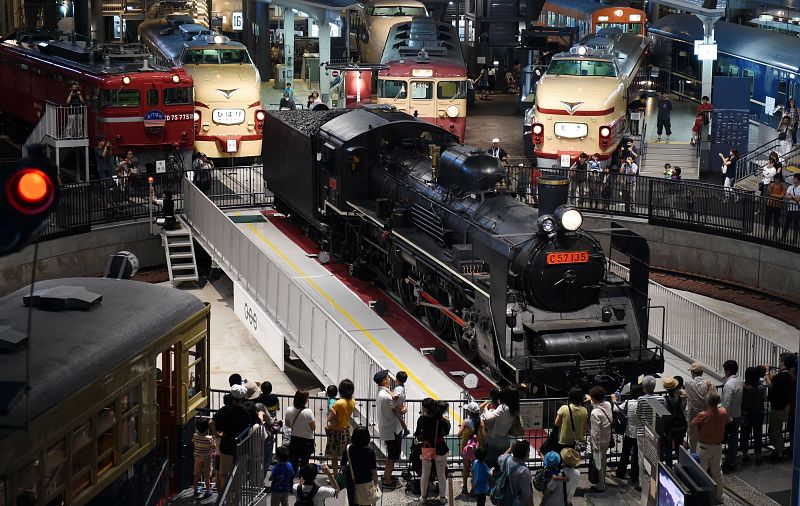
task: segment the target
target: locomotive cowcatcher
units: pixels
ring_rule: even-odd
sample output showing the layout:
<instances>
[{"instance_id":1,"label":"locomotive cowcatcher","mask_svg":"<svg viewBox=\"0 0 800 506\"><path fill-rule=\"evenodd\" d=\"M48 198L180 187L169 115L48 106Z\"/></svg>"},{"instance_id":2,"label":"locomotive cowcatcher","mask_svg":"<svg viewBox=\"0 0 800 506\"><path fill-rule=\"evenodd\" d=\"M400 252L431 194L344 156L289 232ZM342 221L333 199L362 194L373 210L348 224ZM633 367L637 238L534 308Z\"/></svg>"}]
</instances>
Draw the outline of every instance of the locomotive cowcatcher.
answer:
<instances>
[{"instance_id":1,"label":"locomotive cowcatcher","mask_svg":"<svg viewBox=\"0 0 800 506\"><path fill-rule=\"evenodd\" d=\"M265 149L271 153L263 170L280 210L303 222L333 259L348 263L352 271L394 291L409 311L424 316L433 331L454 341L469 360L483 365L492 375L527 385L532 392L543 386L563 391L574 385L602 384L612 388L641 374L663 371L663 352L647 346L647 273L637 272L638 290L609 270L608 260L598 240L581 228L582 214L567 205L568 180L542 177L538 210L517 200L505 190L507 175L501 163L481 150L458 144L456 135L407 114L379 107L348 111L272 111L265 135Z\"/></svg>"}]
</instances>

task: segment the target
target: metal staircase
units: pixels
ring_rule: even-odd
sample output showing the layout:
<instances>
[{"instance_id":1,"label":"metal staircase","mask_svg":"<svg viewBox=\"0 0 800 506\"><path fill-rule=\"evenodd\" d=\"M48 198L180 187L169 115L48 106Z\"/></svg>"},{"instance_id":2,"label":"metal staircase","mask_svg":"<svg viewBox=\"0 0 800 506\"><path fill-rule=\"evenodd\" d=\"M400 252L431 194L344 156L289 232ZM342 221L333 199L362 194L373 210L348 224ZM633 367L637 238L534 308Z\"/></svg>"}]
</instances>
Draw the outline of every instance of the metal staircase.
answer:
<instances>
[{"instance_id":1,"label":"metal staircase","mask_svg":"<svg viewBox=\"0 0 800 506\"><path fill-rule=\"evenodd\" d=\"M43 144L55 150L55 166L60 168L60 150L66 148L85 148L85 173L86 181L89 180L89 148L87 113L87 105L79 106L57 105L46 101L44 113L34 129L25 142L25 146L33 144Z\"/></svg>"},{"instance_id":2,"label":"metal staircase","mask_svg":"<svg viewBox=\"0 0 800 506\"><path fill-rule=\"evenodd\" d=\"M198 281L199 277L196 262L193 237L190 227L180 218L179 221L181 228L174 230L161 229L162 243L165 249L165 253L170 281L171 281L174 287L183 282L194 281Z\"/></svg>"},{"instance_id":3,"label":"metal staircase","mask_svg":"<svg viewBox=\"0 0 800 506\"><path fill-rule=\"evenodd\" d=\"M681 169L681 175L682 179L695 180L699 178L699 165L695 148L687 143L661 143L647 142L644 156L640 168L640 175L656 177L664 177L664 164L669 163L673 166L679 166Z\"/></svg>"}]
</instances>

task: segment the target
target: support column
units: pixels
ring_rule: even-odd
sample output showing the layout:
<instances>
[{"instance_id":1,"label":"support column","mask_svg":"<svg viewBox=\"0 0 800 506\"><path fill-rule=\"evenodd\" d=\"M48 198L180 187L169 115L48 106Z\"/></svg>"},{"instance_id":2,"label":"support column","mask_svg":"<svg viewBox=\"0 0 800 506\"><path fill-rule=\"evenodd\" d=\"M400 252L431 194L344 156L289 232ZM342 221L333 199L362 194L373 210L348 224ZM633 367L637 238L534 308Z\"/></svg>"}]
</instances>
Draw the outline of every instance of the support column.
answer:
<instances>
[{"instance_id":1,"label":"support column","mask_svg":"<svg viewBox=\"0 0 800 506\"><path fill-rule=\"evenodd\" d=\"M330 37L331 31L327 16L322 16L322 20L318 21L319 25L319 60L320 64L326 63L330 62L331 56L331 42ZM320 67L320 98L325 104L330 104L330 76L326 70Z\"/></svg>"},{"instance_id":2,"label":"support column","mask_svg":"<svg viewBox=\"0 0 800 506\"><path fill-rule=\"evenodd\" d=\"M102 0L91 0L91 19L90 28L91 30L90 37L100 42L106 42L105 24L103 15Z\"/></svg>"},{"instance_id":3,"label":"support column","mask_svg":"<svg viewBox=\"0 0 800 506\"><path fill-rule=\"evenodd\" d=\"M284 8L284 62L285 66L284 71L284 76L279 77L286 82L292 83L293 87L294 69L294 40L295 36L294 23L294 15L291 8Z\"/></svg>"},{"instance_id":4,"label":"support column","mask_svg":"<svg viewBox=\"0 0 800 506\"><path fill-rule=\"evenodd\" d=\"M255 37L255 44L256 52L259 56L257 65L263 82L265 82L272 78L270 37L269 24L269 4L261 1L255 1L255 21L258 31Z\"/></svg>"},{"instance_id":5,"label":"support column","mask_svg":"<svg viewBox=\"0 0 800 506\"><path fill-rule=\"evenodd\" d=\"M701 66L701 96L707 96L711 97L713 78L713 70L714 60L705 60L700 62ZM696 14L703 24L704 33L703 42L706 44L712 44L716 43L714 39L714 23L721 17Z\"/></svg>"},{"instance_id":6,"label":"support column","mask_svg":"<svg viewBox=\"0 0 800 506\"><path fill-rule=\"evenodd\" d=\"M90 37L89 26L89 19L90 15L89 8L89 0L75 0L73 4L74 26L74 32L79 35L86 37Z\"/></svg>"}]
</instances>

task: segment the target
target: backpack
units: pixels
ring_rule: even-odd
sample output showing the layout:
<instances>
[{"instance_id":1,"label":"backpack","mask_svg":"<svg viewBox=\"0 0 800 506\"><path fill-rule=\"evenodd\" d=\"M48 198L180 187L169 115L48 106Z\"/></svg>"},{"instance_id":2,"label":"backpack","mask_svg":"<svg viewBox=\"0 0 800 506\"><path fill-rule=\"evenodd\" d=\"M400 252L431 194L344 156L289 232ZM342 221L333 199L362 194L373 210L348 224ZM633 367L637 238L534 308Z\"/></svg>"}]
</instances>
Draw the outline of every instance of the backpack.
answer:
<instances>
[{"instance_id":1,"label":"backpack","mask_svg":"<svg viewBox=\"0 0 800 506\"><path fill-rule=\"evenodd\" d=\"M320 487L316 484L314 484L308 494L304 493L302 484L297 486L296 499L295 506L313 506L313 499Z\"/></svg>"},{"instance_id":2,"label":"backpack","mask_svg":"<svg viewBox=\"0 0 800 506\"><path fill-rule=\"evenodd\" d=\"M543 467L534 472L532 480L534 489L540 492L544 492L547 485L548 479L547 472L547 468Z\"/></svg>"},{"instance_id":3,"label":"backpack","mask_svg":"<svg viewBox=\"0 0 800 506\"><path fill-rule=\"evenodd\" d=\"M477 435L473 434L467 441L464 446L461 452L462 459L467 460L473 460L475 455L475 451L480 445L477 439Z\"/></svg>"},{"instance_id":4,"label":"backpack","mask_svg":"<svg viewBox=\"0 0 800 506\"><path fill-rule=\"evenodd\" d=\"M522 466L522 464L518 464L509 469L509 458L502 467L502 472L496 479L490 490L490 499L492 504L499 506L512 506L514 501L514 493L510 477L515 470Z\"/></svg>"},{"instance_id":5,"label":"backpack","mask_svg":"<svg viewBox=\"0 0 800 506\"><path fill-rule=\"evenodd\" d=\"M686 433L688 429L688 423L680 407L680 399L678 399L677 406L674 406L669 396L665 396L666 405L669 411L672 416L666 425L665 429L670 436L676 437Z\"/></svg>"}]
</instances>

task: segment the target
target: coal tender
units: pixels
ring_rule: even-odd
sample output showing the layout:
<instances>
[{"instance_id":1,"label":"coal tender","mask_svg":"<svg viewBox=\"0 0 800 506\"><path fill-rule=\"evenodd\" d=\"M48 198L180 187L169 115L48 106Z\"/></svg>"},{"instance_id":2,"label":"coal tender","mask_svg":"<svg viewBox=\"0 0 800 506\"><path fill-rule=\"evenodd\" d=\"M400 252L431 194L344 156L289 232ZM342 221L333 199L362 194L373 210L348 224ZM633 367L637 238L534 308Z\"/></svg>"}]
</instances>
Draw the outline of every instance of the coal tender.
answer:
<instances>
[{"instance_id":1,"label":"coal tender","mask_svg":"<svg viewBox=\"0 0 800 506\"><path fill-rule=\"evenodd\" d=\"M273 111L266 122L264 172L279 210L293 216L334 260L348 263L352 272L392 290L409 311L425 319L433 331L457 344L463 355L495 376L527 385L532 392L547 387L563 391L574 385L603 384L611 389L642 374L663 371L663 358L658 349L647 347L646 270L639 291L609 271L607 258L598 240L582 230L581 212L567 205L568 181L554 177L539 178L539 209L524 204L506 191L507 175L499 161L478 148L460 145L453 134L401 112L377 107L348 111Z\"/></svg>"}]
</instances>

